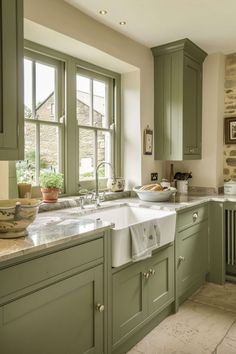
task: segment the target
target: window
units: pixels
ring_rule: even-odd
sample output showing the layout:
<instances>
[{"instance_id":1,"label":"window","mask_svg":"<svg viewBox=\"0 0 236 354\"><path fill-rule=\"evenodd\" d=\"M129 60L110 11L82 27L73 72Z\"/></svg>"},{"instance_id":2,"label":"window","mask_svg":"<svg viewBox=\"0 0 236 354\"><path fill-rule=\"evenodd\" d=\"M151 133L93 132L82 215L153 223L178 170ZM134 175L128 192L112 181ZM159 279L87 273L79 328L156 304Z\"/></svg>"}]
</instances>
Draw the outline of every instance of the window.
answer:
<instances>
[{"instance_id":1,"label":"window","mask_svg":"<svg viewBox=\"0 0 236 354\"><path fill-rule=\"evenodd\" d=\"M95 189L95 175L96 167L101 161L111 162L118 177L120 170L120 141L119 112L119 95L120 75L116 73L98 67L54 50L25 40L24 72L25 78L24 88L25 98L25 160L17 162L17 170L18 182L28 179L38 187L40 174L45 171L51 170L63 173L65 182L65 192L71 195L77 193L80 188ZM100 167L99 174L100 179L99 184L100 188L106 187L107 178L112 175L109 165Z\"/></svg>"},{"instance_id":2,"label":"window","mask_svg":"<svg viewBox=\"0 0 236 354\"><path fill-rule=\"evenodd\" d=\"M42 172L49 171L63 172L63 156L62 152L63 138L63 130L62 87L62 81L61 62L42 55L38 55L26 51L24 61L24 97L25 137L25 161L19 161L17 164L17 173L18 181L30 181L34 185L39 185L39 177Z\"/></svg>"},{"instance_id":3,"label":"window","mask_svg":"<svg viewBox=\"0 0 236 354\"><path fill-rule=\"evenodd\" d=\"M113 158L112 154L113 148L113 125L114 121L113 116L113 79L100 75L93 72L78 68L76 80L76 106L78 129L79 153L79 180L81 185L84 181L95 180L95 174L96 166L103 161L112 163ZM103 165L99 171L99 177L106 179L112 174L109 165Z\"/></svg>"}]
</instances>

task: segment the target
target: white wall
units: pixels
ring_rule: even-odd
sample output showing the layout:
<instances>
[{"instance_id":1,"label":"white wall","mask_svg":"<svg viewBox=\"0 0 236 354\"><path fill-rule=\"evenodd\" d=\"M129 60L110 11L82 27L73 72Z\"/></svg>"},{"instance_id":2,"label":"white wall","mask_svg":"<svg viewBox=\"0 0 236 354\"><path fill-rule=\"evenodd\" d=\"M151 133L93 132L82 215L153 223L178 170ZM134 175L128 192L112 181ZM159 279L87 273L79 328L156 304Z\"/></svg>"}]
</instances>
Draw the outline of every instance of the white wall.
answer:
<instances>
[{"instance_id":1,"label":"white wall","mask_svg":"<svg viewBox=\"0 0 236 354\"><path fill-rule=\"evenodd\" d=\"M135 165L137 179L134 180L134 172L130 175L126 167L126 178L132 180L132 183L142 183L149 182L150 176L150 172L159 172L161 177L162 169L162 162L155 161L153 156L148 157L142 155L142 143L143 129L148 125L153 128L154 111L153 102L153 97L154 93L153 88L154 83L153 68L153 57L150 49L104 25L96 21L78 10L62 0L25 0L24 4L25 18L30 21L42 26L42 34L40 39L40 33L33 33L39 42L55 49L63 51L65 40L65 36L74 40L74 44L79 43L87 46L87 50L91 55L91 62L101 66L101 53L104 53L104 61L107 63L108 54L111 62L114 61L116 68L118 64L117 59L134 67L140 72L140 91L138 95L132 97L133 109L136 114L136 125L135 129L136 137L136 145L134 150L133 145L126 145L125 150L127 156L132 156L132 160L137 162ZM124 119L125 123L129 117L130 105L128 99L124 99L123 102L128 107L123 107ZM123 96L130 93L130 80L127 72L127 80L123 80L123 87L124 91ZM127 137L130 132L130 125L125 125L124 133ZM33 40L32 33L27 32L27 23L25 35L27 39ZM124 73L125 65L120 65L120 72ZM124 162L127 168L129 161L124 156ZM45 29L49 29L54 32L47 33ZM62 36L60 41L58 33ZM128 71L132 70L129 66ZM127 90L125 87L127 82Z\"/></svg>"},{"instance_id":2,"label":"white wall","mask_svg":"<svg viewBox=\"0 0 236 354\"><path fill-rule=\"evenodd\" d=\"M178 162L173 162L175 171L187 172L192 171L193 175L193 179L189 181L192 186L217 188L223 185L223 160L222 156L223 146L223 123L224 101L224 84L225 56L219 52L208 56L204 61L203 70L203 100L202 123L202 160ZM166 165L166 175L169 176L170 161Z\"/></svg>"},{"instance_id":3,"label":"white wall","mask_svg":"<svg viewBox=\"0 0 236 354\"><path fill-rule=\"evenodd\" d=\"M136 185L140 184L142 179L141 172L141 151L139 147L141 146L140 125L140 121L138 118L140 115L140 71L139 70L130 73L122 74L122 97L121 95L122 103L122 126L121 141L123 161L122 160L124 178L126 179L126 189L132 189Z\"/></svg>"}]
</instances>

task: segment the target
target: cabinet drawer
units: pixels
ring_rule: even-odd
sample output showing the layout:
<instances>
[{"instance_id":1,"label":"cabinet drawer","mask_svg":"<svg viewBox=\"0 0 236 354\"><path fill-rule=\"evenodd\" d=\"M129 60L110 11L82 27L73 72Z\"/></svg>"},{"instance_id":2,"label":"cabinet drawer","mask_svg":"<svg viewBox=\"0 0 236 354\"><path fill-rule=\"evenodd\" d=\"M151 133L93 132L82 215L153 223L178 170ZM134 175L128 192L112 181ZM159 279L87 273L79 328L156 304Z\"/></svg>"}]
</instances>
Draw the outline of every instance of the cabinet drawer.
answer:
<instances>
[{"instance_id":1,"label":"cabinet drawer","mask_svg":"<svg viewBox=\"0 0 236 354\"><path fill-rule=\"evenodd\" d=\"M82 266L99 258L103 257L103 238L99 238L99 239L56 252L52 254L44 256L4 269L0 271L0 299L8 295L15 293L20 290L21 290L45 280L77 267Z\"/></svg>"},{"instance_id":2,"label":"cabinet drawer","mask_svg":"<svg viewBox=\"0 0 236 354\"><path fill-rule=\"evenodd\" d=\"M208 218L208 205L204 205L200 207L198 205L196 208L192 208L189 210L188 210L185 212L178 214L177 219L177 230L179 230L187 228L199 223Z\"/></svg>"}]
</instances>

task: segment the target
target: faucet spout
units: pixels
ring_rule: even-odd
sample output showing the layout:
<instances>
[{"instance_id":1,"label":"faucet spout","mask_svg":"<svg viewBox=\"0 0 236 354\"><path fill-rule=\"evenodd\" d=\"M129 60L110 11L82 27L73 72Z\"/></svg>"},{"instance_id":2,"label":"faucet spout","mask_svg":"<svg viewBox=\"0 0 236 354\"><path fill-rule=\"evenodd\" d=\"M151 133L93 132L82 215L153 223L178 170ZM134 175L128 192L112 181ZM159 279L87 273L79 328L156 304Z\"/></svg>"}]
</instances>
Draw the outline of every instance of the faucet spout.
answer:
<instances>
[{"instance_id":1,"label":"faucet spout","mask_svg":"<svg viewBox=\"0 0 236 354\"><path fill-rule=\"evenodd\" d=\"M96 206L100 206L99 193L99 179L98 172L101 166L105 165L109 165L112 171L112 177L115 178L114 170L112 164L108 162L104 161L100 163L99 163L96 168L95 183L95 194L96 202Z\"/></svg>"}]
</instances>

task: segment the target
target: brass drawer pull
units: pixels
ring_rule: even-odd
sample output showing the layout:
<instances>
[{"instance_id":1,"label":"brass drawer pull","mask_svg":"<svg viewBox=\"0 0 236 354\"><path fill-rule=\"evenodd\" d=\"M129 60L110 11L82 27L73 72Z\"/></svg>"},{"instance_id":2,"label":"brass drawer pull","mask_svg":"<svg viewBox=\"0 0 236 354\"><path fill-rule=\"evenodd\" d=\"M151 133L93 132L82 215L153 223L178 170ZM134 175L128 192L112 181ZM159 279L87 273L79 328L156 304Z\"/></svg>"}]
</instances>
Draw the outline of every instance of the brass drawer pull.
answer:
<instances>
[{"instance_id":1,"label":"brass drawer pull","mask_svg":"<svg viewBox=\"0 0 236 354\"><path fill-rule=\"evenodd\" d=\"M150 273L148 272L143 272L143 276L147 281L149 279L150 275Z\"/></svg>"},{"instance_id":2,"label":"brass drawer pull","mask_svg":"<svg viewBox=\"0 0 236 354\"><path fill-rule=\"evenodd\" d=\"M155 270L151 268L149 271L150 276L155 275Z\"/></svg>"},{"instance_id":3,"label":"brass drawer pull","mask_svg":"<svg viewBox=\"0 0 236 354\"><path fill-rule=\"evenodd\" d=\"M101 313L102 312L103 312L105 308L104 305L98 303L96 306L96 310Z\"/></svg>"},{"instance_id":4,"label":"brass drawer pull","mask_svg":"<svg viewBox=\"0 0 236 354\"><path fill-rule=\"evenodd\" d=\"M198 218L198 212L194 212L196 213L193 213L192 218L193 218L193 222L197 222L196 221Z\"/></svg>"}]
</instances>

